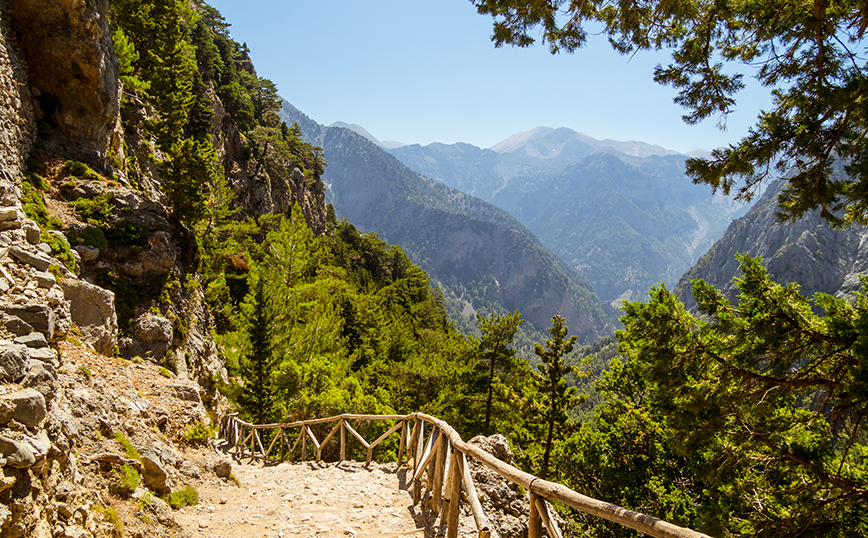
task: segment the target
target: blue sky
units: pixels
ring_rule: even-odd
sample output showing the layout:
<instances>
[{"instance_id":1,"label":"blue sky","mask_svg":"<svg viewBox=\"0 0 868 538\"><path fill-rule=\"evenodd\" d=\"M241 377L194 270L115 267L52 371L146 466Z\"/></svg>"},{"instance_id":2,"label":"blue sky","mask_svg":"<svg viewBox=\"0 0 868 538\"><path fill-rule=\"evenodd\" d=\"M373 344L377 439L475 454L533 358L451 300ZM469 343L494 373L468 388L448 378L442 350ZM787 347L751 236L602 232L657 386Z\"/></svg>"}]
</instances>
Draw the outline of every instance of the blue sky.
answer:
<instances>
[{"instance_id":1,"label":"blue sky","mask_svg":"<svg viewBox=\"0 0 868 538\"><path fill-rule=\"evenodd\" d=\"M604 36L590 36L589 45L573 54L550 55L544 45L521 49L511 47L495 48L491 40L491 17L479 15L468 0L209 0L231 24L232 38L248 44L259 75L275 81L282 96L317 122L327 125L337 121L360 124L380 140L394 140L406 143L465 142L487 148L513 134L540 126L567 127L599 139L640 140L683 152L717 147L737 142L753 124L760 109L769 107L769 96L762 88L750 87L739 95L738 111L728 117L726 132L717 129L713 118L696 127L682 123L683 110L672 102L675 91L652 82L654 66L667 61L667 53L640 53L630 58L612 51Z\"/></svg>"}]
</instances>

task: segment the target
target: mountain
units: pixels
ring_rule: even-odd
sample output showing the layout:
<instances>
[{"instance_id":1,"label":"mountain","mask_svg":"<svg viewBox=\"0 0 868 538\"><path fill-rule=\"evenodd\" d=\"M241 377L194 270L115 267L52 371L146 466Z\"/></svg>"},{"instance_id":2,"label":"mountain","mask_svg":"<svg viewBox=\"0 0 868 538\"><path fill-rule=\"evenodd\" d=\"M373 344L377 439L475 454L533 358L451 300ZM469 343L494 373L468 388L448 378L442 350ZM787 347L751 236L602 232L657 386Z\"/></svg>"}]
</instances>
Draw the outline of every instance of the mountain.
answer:
<instances>
[{"instance_id":1,"label":"mountain","mask_svg":"<svg viewBox=\"0 0 868 538\"><path fill-rule=\"evenodd\" d=\"M710 192L707 187L694 185L683 173L687 156L643 142L599 141L566 128L554 129L542 127L510 137L488 150L467 144L408 145L388 151L402 162L419 173L501 207L526 226L546 246L589 280L600 298L612 302L642 295L649 287L662 281L672 285L721 234L732 219L745 213L747 207Z\"/></svg>"},{"instance_id":2,"label":"mountain","mask_svg":"<svg viewBox=\"0 0 868 538\"><path fill-rule=\"evenodd\" d=\"M868 271L868 227L852 225L842 230L832 230L816 210L796 222L779 224L775 215L777 197L784 185L784 180L778 180L771 185L747 214L731 223L722 238L715 243L680 280L675 289L682 301L690 308L695 307L690 282L695 279L702 279L718 288L734 302L737 291L732 280L740 274L736 253L743 253L762 257L766 268L777 283L797 282L803 295L810 296L818 292L839 296L861 290L860 276Z\"/></svg>"},{"instance_id":3,"label":"mountain","mask_svg":"<svg viewBox=\"0 0 868 538\"><path fill-rule=\"evenodd\" d=\"M395 141L380 141L369 132L361 126L357 124L351 124L341 121L332 123L329 127L339 127L351 130L359 134L375 144L376 145L387 149L391 149L403 146L406 144Z\"/></svg>"},{"instance_id":4,"label":"mountain","mask_svg":"<svg viewBox=\"0 0 868 538\"><path fill-rule=\"evenodd\" d=\"M323 148L328 167L324 176L328 186L328 198L339 217L346 217L362 230L375 232L392 244L398 244L449 293L462 300L465 314L481 308L485 311L497 305L508 310L520 309L524 317L539 329L547 327L553 314L558 311L566 318L571 329L585 342L610 333L613 327L613 315L597 298L587 280L542 246L538 239L510 215L497 207L414 172L366 138L347 128L321 126L285 101L280 116L289 124L298 123L307 141Z\"/></svg>"}]
</instances>

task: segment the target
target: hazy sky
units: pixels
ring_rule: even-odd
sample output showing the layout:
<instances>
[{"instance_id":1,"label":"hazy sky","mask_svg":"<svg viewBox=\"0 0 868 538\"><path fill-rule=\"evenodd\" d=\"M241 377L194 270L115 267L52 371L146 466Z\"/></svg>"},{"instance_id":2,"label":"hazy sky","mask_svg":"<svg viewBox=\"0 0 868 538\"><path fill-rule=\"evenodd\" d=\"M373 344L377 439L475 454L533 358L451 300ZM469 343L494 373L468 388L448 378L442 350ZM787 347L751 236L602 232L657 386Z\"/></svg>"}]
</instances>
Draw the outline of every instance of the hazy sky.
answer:
<instances>
[{"instance_id":1,"label":"hazy sky","mask_svg":"<svg viewBox=\"0 0 868 538\"><path fill-rule=\"evenodd\" d=\"M713 118L696 127L682 123L683 110L672 102L675 91L652 82L654 65L668 61L666 53L640 53L629 59L612 51L604 36L591 36L586 47L573 54L550 55L544 45L521 49L511 47L495 48L491 40L492 18L477 14L470 0L208 0L231 24L231 37L248 45L259 75L275 81L282 96L317 122L326 125L339 121L359 124L379 139L421 144L466 142L482 147L491 146L513 134L540 126L567 127L599 139L640 140L680 151L708 149L737 142L754 122L760 108L768 108L769 98L761 88L742 92L737 113L729 115L726 132L717 129Z\"/></svg>"}]
</instances>

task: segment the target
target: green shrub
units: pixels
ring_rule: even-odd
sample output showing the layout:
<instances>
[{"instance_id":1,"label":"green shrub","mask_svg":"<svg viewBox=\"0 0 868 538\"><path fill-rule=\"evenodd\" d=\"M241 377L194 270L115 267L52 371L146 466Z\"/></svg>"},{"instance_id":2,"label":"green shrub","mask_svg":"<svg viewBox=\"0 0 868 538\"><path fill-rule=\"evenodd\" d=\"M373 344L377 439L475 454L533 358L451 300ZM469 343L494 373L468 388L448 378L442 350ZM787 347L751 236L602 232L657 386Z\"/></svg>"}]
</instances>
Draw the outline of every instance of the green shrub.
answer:
<instances>
[{"instance_id":1,"label":"green shrub","mask_svg":"<svg viewBox=\"0 0 868 538\"><path fill-rule=\"evenodd\" d=\"M188 506L193 506L198 504L198 494L196 490L193 486L187 485L184 488L174 491L164 499L172 508L176 510Z\"/></svg>"},{"instance_id":2,"label":"green shrub","mask_svg":"<svg viewBox=\"0 0 868 538\"><path fill-rule=\"evenodd\" d=\"M171 378L173 375L168 369L164 367L160 367L159 371L160 375L167 378Z\"/></svg>"},{"instance_id":3,"label":"green shrub","mask_svg":"<svg viewBox=\"0 0 868 538\"><path fill-rule=\"evenodd\" d=\"M113 526L113 534L116 536L123 536L125 532L125 525L113 507L103 507L98 505L94 505L93 508L96 512L101 513L106 520Z\"/></svg>"},{"instance_id":4,"label":"green shrub","mask_svg":"<svg viewBox=\"0 0 868 538\"><path fill-rule=\"evenodd\" d=\"M42 232L40 238L42 242L47 244L51 249L51 255L59 261L68 269L74 272L76 264L69 245L67 241L54 233Z\"/></svg>"},{"instance_id":5,"label":"green shrub","mask_svg":"<svg viewBox=\"0 0 868 538\"><path fill-rule=\"evenodd\" d=\"M71 203L76 213L81 219L94 224L101 224L106 222L111 215L112 211L112 206L111 202L113 198L110 193L103 193L92 198L79 198Z\"/></svg>"},{"instance_id":6,"label":"green shrub","mask_svg":"<svg viewBox=\"0 0 868 538\"><path fill-rule=\"evenodd\" d=\"M46 227L49 219L49 214L40 190L31 182L31 176L40 177L33 174L24 178L26 180L22 182L22 193L21 200L24 212L26 216L34 221L42 227Z\"/></svg>"},{"instance_id":7,"label":"green shrub","mask_svg":"<svg viewBox=\"0 0 868 538\"><path fill-rule=\"evenodd\" d=\"M124 464L117 470L114 473L116 481L115 486L116 491L123 495L130 495L138 489L141 483L141 478L137 469L127 464Z\"/></svg>"},{"instance_id":8,"label":"green shrub","mask_svg":"<svg viewBox=\"0 0 868 538\"><path fill-rule=\"evenodd\" d=\"M104 230L106 240L114 246L139 247L144 247L148 245L149 234L148 229L143 226L127 220L119 220Z\"/></svg>"},{"instance_id":9,"label":"green shrub","mask_svg":"<svg viewBox=\"0 0 868 538\"><path fill-rule=\"evenodd\" d=\"M213 426L200 422L196 422L188 427L183 434L184 439L188 442L195 445L202 445L207 443L209 439L213 437L216 430Z\"/></svg>"},{"instance_id":10,"label":"green shrub","mask_svg":"<svg viewBox=\"0 0 868 538\"><path fill-rule=\"evenodd\" d=\"M91 378L92 374L90 370L86 366L82 365L81 365L77 367L77 372L87 378Z\"/></svg>"},{"instance_id":11,"label":"green shrub","mask_svg":"<svg viewBox=\"0 0 868 538\"><path fill-rule=\"evenodd\" d=\"M101 176L95 172L87 165L81 162L69 160L65 162L66 171L75 176L95 180L102 180Z\"/></svg>"},{"instance_id":12,"label":"green shrub","mask_svg":"<svg viewBox=\"0 0 868 538\"><path fill-rule=\"evenodd\" d=\"M67 232L67 237L71 245L72 244L79 244L96 247L101 250L105 250L107 247L107 242L106 237L102 229L96 226L88 226L82 230L76 230L72 229Z\"/></svg>"},{"instance_id":13,"label":"green shrub","mask_svg":"<svg viewBox=\"0 0 868 538\"><path fill-rule=\"evenodd\" d=\"M130 442L122 431L116 431L114 434L115 439L124 449L127 456L132 459L139 460L141 457L140 453L137 450Z\"/></svg>"}]
</instances>

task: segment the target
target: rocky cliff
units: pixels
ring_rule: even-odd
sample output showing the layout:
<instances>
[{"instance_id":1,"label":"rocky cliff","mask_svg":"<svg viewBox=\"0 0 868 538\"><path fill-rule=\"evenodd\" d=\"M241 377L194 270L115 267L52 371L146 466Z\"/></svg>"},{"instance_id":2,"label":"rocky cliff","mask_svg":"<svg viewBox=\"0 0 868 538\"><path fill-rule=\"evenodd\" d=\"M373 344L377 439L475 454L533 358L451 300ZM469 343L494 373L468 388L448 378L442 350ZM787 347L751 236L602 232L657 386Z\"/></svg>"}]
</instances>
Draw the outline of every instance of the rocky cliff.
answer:
<instances>
[{"instance_id":1,"label":"rocky cliff","mask_svg":"<svg viewBox=\"0 0 868 538\"><path fill-rule=\"evenodd\" d=\"M690 290L690 282L695 279L703 279L723 291L733 302L737 291L731 280L740 275L736 254L741 253L762 257L765 266L774 280L779 283L795 282L800 285L802 294L809 297L815 293L820 292L839 296L861 290L860 276L868 270L868 227L852 226L843 230L832 230L816 211L793 223L779 224L775 215L776 199L784 184L780 181L772 184L747 214L731 223L724 235L679 281L676 291L688 308L695 305Z\"/></svg>"},{"instance_id":2,"label":"rocky cliff","mask_svg":"<svg viewBox=\"0 0 868 538\"><path fill-rule=\"evenodd\" d=\"M183 456L174 446L191 426L207 429L221 400L216 385L227 382L225 368L209 332L213 323L199 281L199 255L193 230L168 209L159 164L162 158L151 126L156 113L148 101L124 91L109 24L107 0L79 1L0 0L0 331L0 536L101 536L118 534L117 519L134 527L133 536L178 535L167 505L141 488L116 494L122 466L138 470L149 491L164 494L210 470L206 459ZM233 194L237 218L289 212L298 203L314 232L325 233L326 212L322 186L309 182L291 161L277 161L266 148L252 155L250 136L224 107L211 82L205 82L210 122L208 132ZM130 503L143 508L144 517L124 517Z\"/></svg>"}]
</instances>

